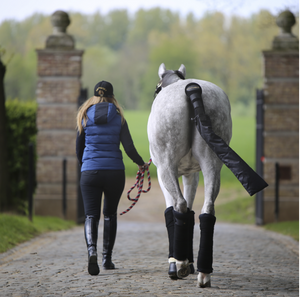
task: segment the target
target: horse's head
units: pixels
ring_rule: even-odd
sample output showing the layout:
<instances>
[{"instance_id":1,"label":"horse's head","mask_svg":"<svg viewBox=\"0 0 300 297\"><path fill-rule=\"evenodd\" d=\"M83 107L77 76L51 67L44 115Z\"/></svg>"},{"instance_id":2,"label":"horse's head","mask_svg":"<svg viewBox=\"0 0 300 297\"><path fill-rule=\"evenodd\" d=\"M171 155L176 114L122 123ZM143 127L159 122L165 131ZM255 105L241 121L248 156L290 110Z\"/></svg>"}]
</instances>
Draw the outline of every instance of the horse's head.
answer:
<instances>
[{"instance_id":1,"label":"horse's head","mask_svg":"<svg viewBox=\"0 0 300 297\"><path fill-rule=\"evenodd\" d=\"M186 72L185 67L182 63L180 67L178 70L167 70L164 63L162 63L159 68L158 73L159 79L160 77L160 82L157 84L155 94L156 96L160 91L161 89L167 86L176 82L181 79L185 79Z\"/></svg>"}]
</instances>

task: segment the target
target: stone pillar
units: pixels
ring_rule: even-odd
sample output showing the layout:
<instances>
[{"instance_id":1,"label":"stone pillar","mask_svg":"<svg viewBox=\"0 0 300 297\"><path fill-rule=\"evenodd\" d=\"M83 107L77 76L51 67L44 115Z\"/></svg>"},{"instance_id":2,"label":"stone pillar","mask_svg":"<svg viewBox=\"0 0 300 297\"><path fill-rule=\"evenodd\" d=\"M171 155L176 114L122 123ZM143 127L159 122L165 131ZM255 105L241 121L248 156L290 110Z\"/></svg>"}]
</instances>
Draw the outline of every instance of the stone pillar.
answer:
<instances>
[{"instance_id":1,"label":"stone pillar","mask_svg":"<svg viewBox=\"0 0 300 297\"><path fill-rule=\"evenodd\" d=\"M77 100L80 93L81 85L82 59L83 51L74 49L74 38L66 33L66 29L70 22L68 14L62 11L55 11L51 17L51 22L53 26L53 34L47 38L45 49L36 50L38 61L37 65L38 79L36 92L38 105L37 120L38 135L37 136L37 153L38 157L37 166L37 187L34 206L36 215L45 215L63 217L62 197L63 187L62 183L63 175L63 159L66 158L67 162L67 210L66 219L77 220L77 173L78 167L75 150L76 134L76 124Z\"/></svg>"},{"instance_id":2,"label":"stone pillar","mask_svg":"<svg viewBox=\"0 0 300 297\"><path fill-rule=\"evenodd\" d=\"M291 33L291 29L295 22L295 16L289 11L284 11L278 17L276 22L280 29L279 35L274 38L272 50L263 51L264 65L264 154L264 177L269 186L264 192L264 223L274 222L275 196L275 164L278 163L280 171L279 190L279 221L298 220L299 216L299 106L299 43L297 38Z\"/></svg>"}]
</instances>

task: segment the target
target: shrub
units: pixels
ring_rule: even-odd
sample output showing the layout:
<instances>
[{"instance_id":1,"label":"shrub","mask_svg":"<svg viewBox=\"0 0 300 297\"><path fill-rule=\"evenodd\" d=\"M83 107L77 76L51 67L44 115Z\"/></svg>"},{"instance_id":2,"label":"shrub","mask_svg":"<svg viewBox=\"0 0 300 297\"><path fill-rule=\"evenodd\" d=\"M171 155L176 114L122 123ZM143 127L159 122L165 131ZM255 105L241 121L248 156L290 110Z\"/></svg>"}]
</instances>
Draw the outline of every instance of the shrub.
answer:
<instances>
[{"instance_id":1,"label":"shrub","mask_svg":"<svg viewBox=\"0 0 300 297\"><path fill-rule=\"evenodd\" d=\"M37 132L36 121L37 104L33 101L29 102L23 102L16 99L12 100L7 100L5 104L6 106L7 130L8 167L8 176L9 180L8 193L8 208L13 210L24 211L27 203L28 172L29 166L29 151L28 147L29 143L33 143L34 147L36 143L36 136ZM34 169L36 162L36 154L34 151Z\"/></svg>"}]
</instances>

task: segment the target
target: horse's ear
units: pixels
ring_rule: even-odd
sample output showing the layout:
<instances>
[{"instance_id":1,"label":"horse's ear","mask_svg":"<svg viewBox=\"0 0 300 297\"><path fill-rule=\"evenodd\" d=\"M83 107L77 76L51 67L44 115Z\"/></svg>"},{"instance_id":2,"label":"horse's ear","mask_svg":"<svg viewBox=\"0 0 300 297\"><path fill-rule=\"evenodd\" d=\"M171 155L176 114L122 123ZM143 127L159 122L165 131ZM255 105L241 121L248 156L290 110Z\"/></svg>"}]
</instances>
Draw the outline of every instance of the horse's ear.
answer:
<instances>
[{"instance_id":1,"label":"horse's ear","mask_svg":"<svg viewBox=\"0 0 300 297\"><path fill-rule=\"evenodd\" d=\"M162 78L163 73L167 72L166 71L166 68L164 63L163 63L159 66L158 75L161 80Z\"/></svg>"},{"instance_id":2,"label":"horse's ear","mask_svg":"<svg viewBox=\"0 0 300 297\"><path fill-rule=\"evenodd\" d=\"M184 65L182 63L180 67L178 70L183 74L183 75L185 79L186 73L186 69Z\"/></svg>"}]
</instances>

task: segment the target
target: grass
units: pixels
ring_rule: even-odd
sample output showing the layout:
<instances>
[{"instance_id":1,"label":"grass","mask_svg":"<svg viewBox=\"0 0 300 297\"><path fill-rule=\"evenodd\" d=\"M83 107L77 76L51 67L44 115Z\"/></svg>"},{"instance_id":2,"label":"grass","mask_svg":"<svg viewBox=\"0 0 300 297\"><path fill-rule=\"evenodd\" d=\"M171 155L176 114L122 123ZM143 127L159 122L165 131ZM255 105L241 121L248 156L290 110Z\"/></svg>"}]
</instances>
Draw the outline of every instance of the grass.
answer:
<instances>
[{"instance_id":1,"label":"grass","mask_svg":"<svg viewBox=\"0 0 300 297\"><path fill-rule=\"evenodd\" d=\"M147 125L148 119L150 112L148 111L125 111L124 114L128 124L130 132L136 148L138 152L141 156L145 162L148 162L150 158L149 147L149 143L147 133ZM126 176L130 176L132 177L136 175L138 168L136 164L127 156L123 149L122 145L120 145L123 155L123 159L126 171ZM156 177L156 168L152 169L155 167L152 163L151 168L151 176Z\"/></svg>"},{"instance_id":2,"label":"grass","mask_svg":"<svg viewBox=\"0 0 300 297\"><path fill-rule=\"evenodd\" d=\"M54 217L50 217L34 216L32 223L26 216L12 215L4 214L0 214L0 254L12 248L18 244L29 240L40 234L51 231L58 231L68 229L75 226L75 222L71 221L66 221L59 218Z\"/></svg>"},{"instance_id":3,"label":"grass","mask_svg":"<svg viewBox=\"0 0 300 297\"><path fill-rule=\"evenodd\" d=\"M216 205L215 208L217 220L223 222L221 221L226 222L244 224L255 224L254 205L254 198L252 197L248 197L246 198L239 198L221 205Z\"/></svg>"},{"instance_id":4,"label":"grass","mask_svg":"<svg viewBox=\"0 0 300 297\"><path fill-rule=\"evenodd\" d=\"M299 221L289 221L285 222L276 223L268 224L267 224L263 227L267 230L268 230L280 233L291 237L298 241L299 241Z\"/></svg>"},{"instance_id":5,"label":"grass","mask_svg":"<svg viewBox=\"0 0 300 297\"><path fill-rule=\"evenodd\" d=\"M241 198L242 197L220 205L216 205L215 207L217 219L220 222L224 222L244 224L255 224L255 211L254 207L255 203L254 197ZM284 235L289 236L298 241L299 241L299 221L288 221L284 222L274 223L263 225L266 230L273 231Z\"/></svg>"}]
</instances>

